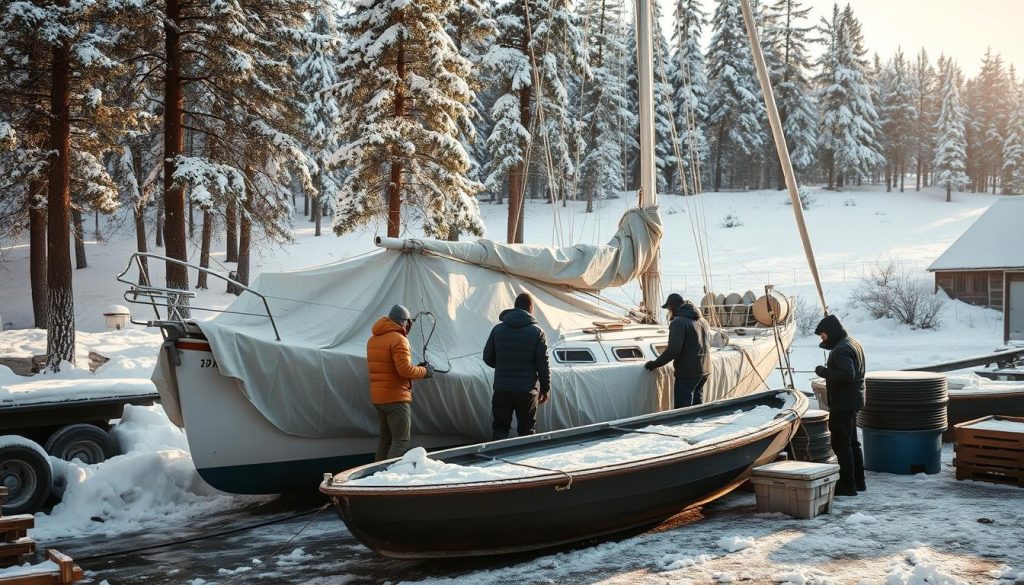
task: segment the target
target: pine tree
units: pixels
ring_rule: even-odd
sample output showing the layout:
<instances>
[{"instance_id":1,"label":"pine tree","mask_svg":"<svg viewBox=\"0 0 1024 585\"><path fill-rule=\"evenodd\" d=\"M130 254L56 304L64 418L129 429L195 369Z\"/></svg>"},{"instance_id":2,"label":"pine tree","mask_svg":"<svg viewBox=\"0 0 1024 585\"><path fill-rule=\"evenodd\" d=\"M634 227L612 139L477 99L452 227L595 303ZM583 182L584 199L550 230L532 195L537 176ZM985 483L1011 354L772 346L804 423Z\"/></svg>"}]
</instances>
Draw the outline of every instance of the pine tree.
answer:
<instances>
[{"instance_id":1,"label":"pine tree","mask_svg":"<svg viewBox=\"0 0 1024 585\"><path fill-rule=\"evenodd\" d=\"M733 172L744 157L750 157L761 153L765 138L763 131L764 106L759 99L760 92L758 88L751 55L738 0L722 0L717 6L712 21L714 33L707 56L708 72L708 130L711 141L714 179L714 188L717 192L723 185L723 172L727 169Z\"/></svg>"},{"instance_id":2,"label":"pine tree","mask_svg":"<svg viewBox=\"0 0 1024 585\"><path fill-rule=\"evenodd\" d=\"M1008 99L1013 93L1001 55L989 49L983 58L981 69L976 81L977 101L973 104L975 108L972 114L973 129L978 142L976 170L981 174L973 178L980 183L982 192L990 185L992 194L996 192L998 180L1002 167L1002 151L1011 107Z\"/></svg>"},{"instance_id":3,"label":"pine tree","mask_svg":"<svg viewBox=\"0 0 1024 585\"><path fill-rule=\"evenodd\" d=\"M1007 135L1004 142L1002 156L1003 160L1004 192L1020 195L1024 193L1024 86L1018 86L1013 97L1014 108L1007 124Z\"/></svg>"},{"instance_id":4,"label":"pine tree","mask_svg":"<svg viewBox=\"0 0 1024 585\"><path fill-rule=\"evenodd\" d=\"M809 53L810 36L813 26L799 26L806 18L811 9L802 7L798 0L777 0L767 11L764 42L774 57L773 61L777 64L770 72L777 105L794 169L800 171L807 169L814 163L817 146L817 106L808 75L811 67ZM779 189L784 188L783 175L778 172Z\"/></svg>"},{"instance_id":5,"label":"pine tree","mask_svg":"<svg viewBox=\"0 0 1024 585\"><path fill-rule=\"evenodd\" d=\"M885 140L888 147L887 160L887 191L890 191L898 175L900 192L904 192L904 182L908 155L910 151L917 121L917 114L909 74L908 65L902 51L898 50L894 57L889 62L886 81L888 91L883 108L882 116Z\"/></svg>"},{"instance_id":6,"label":"pine tree","mask_svg":"<svg viewBox=\"0 0 1024 585\"><path fill-rule=\"evenodd\" d=\"M916 166L915 190L919 191L921 187L929 184L928 177L932 155L935 147L933 131L936 123L938 103L937 95L940 89L937 85L936 75L926 51L922 48L912 66L911 75L913 86L913 95L916 106L917 120L914 131L914 144L916 148L914 155Z\"/></svg>"},{"instance_id":7,"label":"pine tree","mask_svg":"<svg viewBox=\"0 0 1024 585\"><path fill-rule=\"evenodd\" d=\"M941 81L941 104L936 129L936 148L933 160L935 183L946 188L946 202L951 201L952 190L961 188L969 181L966 172L966 143L965 118L959 92L959 72L953 60L940 57L939 62Z\"/></svg>"},{"instance_id":8,"label":"pine tree","mask_svg":"<svg viewBox=\"0 0 1024 585\"><path fill-rule=\"evenodd\" d=\"M873 102L866 74L866 63L863 58L864 51L859 22L855 19L849 6L842 12L835 4L831 19L823 20L819 29L827 45L819 60L819 73L817 77L821 144L823 154L822 159L828 178L828 187L840 186L870 177L874 169L885 163L877 137L879 118Z\"/></svg>"},{"instance_id":9,"label":"pine tree","mask_svg":"<svg viewBox=\"0 0 1024 585\"><path fill-rule=\"evenodd\" d=\"M468 107L474 96L466 81L470 68L469 62L459 54L441 19L453 9L452 0L426 0L402 4L380 1L366 2L341 21L341 33L350 40L340 55L338 98L349 106L342 127L344 142L332 159L350 169L337 199L333 230L340 235L380 217L387 217L387 234L392 237L400 236L403 203L420 211L425 232L432 237L447 237L452 228L481 235L483 228L475 195L483 187L466 176L471 164L460 136L472 125Z\"/></svg>"},{"instance_id":10,"label":"pine tree","mask_svg":"<svg viewBox=\"0 0 1024 585\"><path fill-rule=\"evenodd\" d=\"M691 194L700 191L702 166L707 159L709 148L705 130L708 117L707 102L707 80L704 57L700 43L708 16L702 11L700 0L677 0L675 7L674 29L672 36L673 55L671 84L674 89L675 120L683 161L682 168L687 178L677 177L677 183L684 186L682 190Z\"/></svg>"},{"instance_id":11,"label":"pine tree","mask_svg":"<svg viewBox=\"0 0 1024 585\"><path fill-rule=\"evenodd\" d=\"M589 0L584 7L586 17L590 23L588 44L590 55L590 67L593 77L583 86L582 117L584 128L585 150L580 164L581 186L587 201L586 212L593 212L593 199L609 197L623 189L626 173L622 153L624 143L628 140L635 144L632 133L636 126L636 116L624 75L629 57L625 31L622 25L621 0Z\"/></svg>"}]
</instances>

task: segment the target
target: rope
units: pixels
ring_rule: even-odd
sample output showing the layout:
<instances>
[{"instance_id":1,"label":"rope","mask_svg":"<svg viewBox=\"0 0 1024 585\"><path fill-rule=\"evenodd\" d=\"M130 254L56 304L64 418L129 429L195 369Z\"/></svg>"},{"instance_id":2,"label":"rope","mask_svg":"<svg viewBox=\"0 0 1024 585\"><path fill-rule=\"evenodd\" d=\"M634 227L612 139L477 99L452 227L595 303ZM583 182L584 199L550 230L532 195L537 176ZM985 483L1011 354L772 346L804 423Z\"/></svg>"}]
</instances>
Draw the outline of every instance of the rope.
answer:
<instances>
[{"instance_id":1,"label":"rope","mask_svg":"<svg viewBox=\"0 0 1024 585\"><path fill-rule=\"evenodd\" d=\"M555 486L556 491L563 491L571 489L573 478L569 473L561 470L553 469L516 462L499 457L489 455L482 453L475 453L474 456L487 459L494 461L500 461L507 464L524 467L545 472L561 474L567 478L567 483L563 486Z\"/></svg>"}]
</instances>

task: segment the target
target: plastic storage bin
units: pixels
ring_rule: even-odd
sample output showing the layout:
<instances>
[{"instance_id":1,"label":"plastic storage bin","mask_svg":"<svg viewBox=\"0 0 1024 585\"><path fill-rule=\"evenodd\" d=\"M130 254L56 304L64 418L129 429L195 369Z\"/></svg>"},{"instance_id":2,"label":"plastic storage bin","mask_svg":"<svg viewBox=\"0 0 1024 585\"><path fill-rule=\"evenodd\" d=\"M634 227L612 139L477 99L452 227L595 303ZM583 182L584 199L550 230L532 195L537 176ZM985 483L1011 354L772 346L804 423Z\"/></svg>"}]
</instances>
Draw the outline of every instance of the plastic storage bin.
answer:
<instances>
[{"instance_id":1,"label":"plastic storage bin","mask_svg":"<svg viewBox=\"0 0 1024 585\"><path fill-rule=\"evenodd\" d=\"M833 503L835 485L839 477L839 466L834 464L797 461L781 461L754 468L750 480L755 490L757 513L781 512L797 518L806 519L831 512Z\"/></svg>"},{"instance_id":2,"label":"plastic storage bin","mask_svg":"<svg viewBox=\"0 0 1024 585\"><path fill-rule=\"evenodd\" d=\"M900 431L861 428L863 443L865 469L872 471L900 474L913 474L920 473L935 474L940 472L941 468L942 434L944 430Z\"/></svg>"}]
</instances>

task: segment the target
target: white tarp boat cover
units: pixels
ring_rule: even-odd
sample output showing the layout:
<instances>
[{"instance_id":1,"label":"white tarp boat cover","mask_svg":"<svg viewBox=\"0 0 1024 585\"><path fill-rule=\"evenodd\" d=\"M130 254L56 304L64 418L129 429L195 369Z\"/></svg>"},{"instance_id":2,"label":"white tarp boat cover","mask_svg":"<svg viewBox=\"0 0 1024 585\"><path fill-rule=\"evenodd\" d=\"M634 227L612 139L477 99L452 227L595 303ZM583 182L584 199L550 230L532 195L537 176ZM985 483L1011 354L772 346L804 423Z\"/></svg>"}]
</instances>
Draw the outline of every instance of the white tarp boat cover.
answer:
<instances>
[{"instance_id":1,"label":"white tarp boat cover","mask_svg":"<svg viewBox=\"0 0 1024 585\"><path fill-rule=\"evenodd\" d=\"M251 286L266 296L282 340L277 338L265 313L262 299L245 292L224 313L199 325L208 339L221 374L235 379L252 404L273 424L285 433L308 437L375 436L378 432L377 416L369 400L366 346L373 324L398 302L414 312L427 311L436 316L436 326L424 357L423 342L433 323L429 317L418 318L409 337L416 363L425 358L438 369L451 371L414 383L413 432L490 439L492 371L482 360L482 347L502 311L513 306L515 297L524 290L534 296L534 315L553 347L565 332L592 327L595 321L620 321L621 315L573 294L570 286L546 283L443 256L387 249L361 257L297 272L261 274ZM538 410L538 430L545 431L671 409L672 385L671 366L649 373L638 362L552 366L552 399ZM577 264L589 282L615 282L625 274L623 267L631 262L633 277L647 268L635 259L653 258L652 239L637 237L635 221L626 219L614 241L626 244L619 250L634 260L610 261L609 246L574 246L581 256L567 264ZM743 380L760 386L747 362L762 363L766 357L738 351L715 351L713 385L724 390L706 389L706 400L721 398ZM171 420L182 425L163 352L153 376ZM503 245L491 247L517 271L529 271L529 263L523 249ZM599 275L582 262L588 247L590 254L617 276ZM569 257L571 253L548 251L545 263ZM564 264L559 270L568 282L582 277L569 274ZM661 228L655 208L651 225Z\"/></svg>"}]
</instances>

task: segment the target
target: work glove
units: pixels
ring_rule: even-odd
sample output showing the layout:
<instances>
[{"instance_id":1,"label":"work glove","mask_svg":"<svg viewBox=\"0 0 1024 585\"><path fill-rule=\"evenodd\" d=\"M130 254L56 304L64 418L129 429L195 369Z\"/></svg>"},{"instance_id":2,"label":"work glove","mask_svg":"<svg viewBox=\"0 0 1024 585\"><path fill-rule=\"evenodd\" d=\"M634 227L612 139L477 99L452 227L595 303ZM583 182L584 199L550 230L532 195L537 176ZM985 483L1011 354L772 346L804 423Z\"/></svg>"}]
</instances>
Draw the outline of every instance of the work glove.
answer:
<instances>
[{"instance_id":1,"label":"work glove","mask_svg":"<svg viewBox=\"0 0 1024 585\"><path fill-rule=\"evenodd\" d=\"M815 374L820 377L825 378L828 371L826 367L820 365L815 368Z\"/></svg>"},{"instance_id":2,"label":"work glove","mask_svg":"<svg viewBox=\"0 0 1024 585\"><path fill-rule=\"evenodd\" d=\"M655 361L648 361L644 364L644 368L649 371L652 371L657 368Z\"/></svg>"},{"instance_id":3,"label":"work glove","mask_svg":"<svg viewBox=\"0 0 1024 585\"><path fill-rule=\"evenodd\" d=\"M426 368L426 373L425 378L431 378L435 375L435 370L433 366L428 363L425 363L424 367Z\"/></svg>"}]
</instances>

